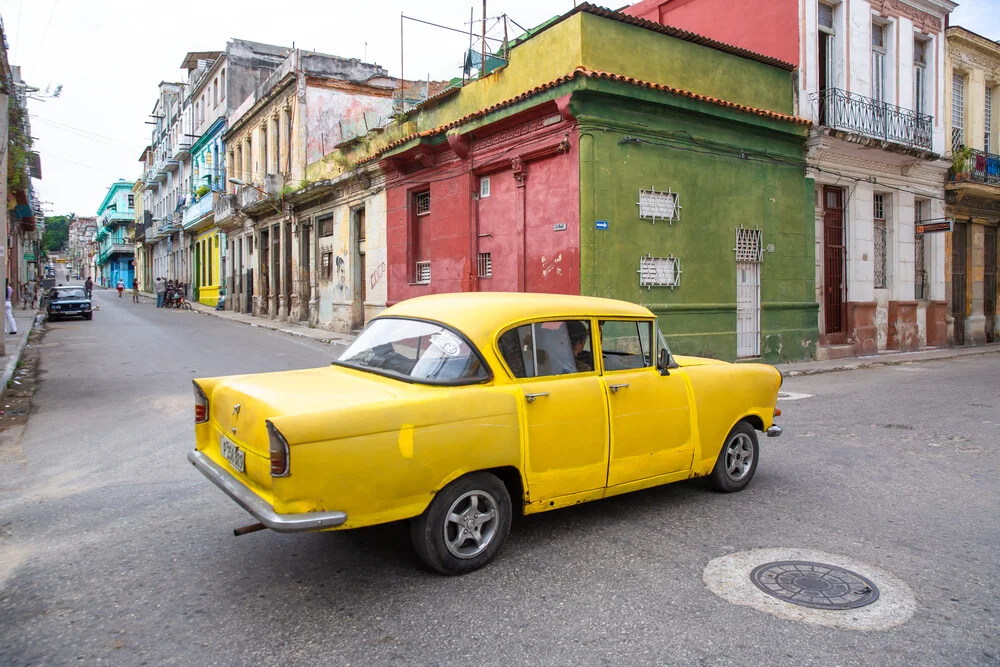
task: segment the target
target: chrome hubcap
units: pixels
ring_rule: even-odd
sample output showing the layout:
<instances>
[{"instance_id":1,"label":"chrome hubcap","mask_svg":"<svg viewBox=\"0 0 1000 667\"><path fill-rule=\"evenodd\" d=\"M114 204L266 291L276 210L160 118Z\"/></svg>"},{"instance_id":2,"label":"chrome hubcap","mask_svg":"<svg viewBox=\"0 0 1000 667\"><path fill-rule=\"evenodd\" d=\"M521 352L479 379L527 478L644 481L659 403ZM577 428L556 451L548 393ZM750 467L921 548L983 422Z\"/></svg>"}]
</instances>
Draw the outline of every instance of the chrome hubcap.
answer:
<instances>
[{"instance_id":1,"label":"chrome hubcap","mask_svg":"<svg viewBox=\"0 0 1000 667\"><path fill-rule=\"evenodd\" d=\"M750 437L745 434L741 433L734 436L728 443L726 447L725 460L727 475L734 481L739 481L746 477L753 463L753 445Z\"/></svg>"},{"instance_id":2,"label":"chrome hubcap","mask_svg":"<svg viewBox=\"0 0 1000 667\"><path fill-rule=\"evenodd\" d=\"M498 510L496 500L489 494L483 491L470 491L460 496L452 505L447 513L444 525L444 539L449 552L458 558L467 559L475 557L484 551L492 542L496 534L498 526Z\"/></svg>"}]
</instances>

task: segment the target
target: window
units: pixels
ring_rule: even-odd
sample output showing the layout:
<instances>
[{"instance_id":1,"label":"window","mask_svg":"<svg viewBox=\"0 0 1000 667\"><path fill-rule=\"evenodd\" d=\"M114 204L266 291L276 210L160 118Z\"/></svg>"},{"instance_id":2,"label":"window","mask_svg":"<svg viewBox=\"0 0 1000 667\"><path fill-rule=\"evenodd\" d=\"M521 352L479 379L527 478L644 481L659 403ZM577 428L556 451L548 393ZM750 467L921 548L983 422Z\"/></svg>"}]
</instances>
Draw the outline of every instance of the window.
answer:
<instances>
[{"instance_id":1,"label":"window","mask_svg":"<svg viewBox=\"0 0 1000 667\"><path fill-rule=\"evenodd\" d=\"M217 107L219 99L218 94L218 77L213 82L213 107Z\"/></svg>"},{"instance_id":2,"label":"window","mask_svg":"<svg viewBox=\"0 0 1000 667\"><path fill-rule=\"evenodd\" d=\"M431 203L429 190L424 192L416 193L414 196L416 215L420 216L429 214L430 210L430 203Z\"/></svg>"},{"instance_id":3,"label":"window","mask_svg":"<svg viewBox=\"0 0 1000 667\"><path fill-rule=\"evenodd\" d=\"M492 266L491 253L479 253L477 256L477 274L479 278L488 278L492 276Z\"/></svg>"},{"instance_id":4,"label":"window","mask_svg":"<svg viewBox=\"0 0 1000 667\"><path fill-rule=\"evenodd\" d=\"M984 119L985 123L984 142L984 152L988 153L992 152L991 147L992 108L992 102L993 90L988 83L985 88L984 107Z\"/></svg>"},{"instance_id":5,"label":"window","mask_svg":"<svg viewBox=\"0 0 1000 667\"><path fill-rule=\"evenodd\" d=\"M220 87L220 93L221 95L220 100L224 100L226 95L226 71L224 67L221 72L220 79L221 84Z\"/></svg>"},{"instance_id":6,"label":"window","mask_svg":"<svg viewBox=\"0 0 1000 667\"><path fill-rule=\"evenodd\" d=\"M512 374L518 378L525 378L590 372L594 370L589 322L585 320L543 322L524 325L506 332L498 339L498 346L505 361Z\"/></svg>"},{"instance_id":7,"label":"window","mask_svg":"<svg viewBox=\"0 0 1000 667\"><path fill-rule=\"evenodd\" d=\"M369 325L342 355L336 363L414 380L448 384L481 382L490 378L490 373L476 350L459 334L438 323L389 317L376 320Z\"/></svg>"},{"instance_id":8,"label":"window","mask_svg":"<svg viewBox=\"0 0 1000 667\"><path fill-rule=\"evenodd\" d=\"M651 350L652 332L652 323L631 321L600 321L602 360L606 371L624 370L651 367L653 363Z\"/></svg>"},{"instance_id":9,"label":"window","mask_svg":"<svg viewBox=\"0 0 1000 667\"><path fill-rule=\"evenodd\" d=\"M834 10L833 6L823 3L819 3L818 8L818 23L821 28L825 28L832 31L834 27L833 24L833 14Z\"/></svg>"},{"instance_id":10,"label":"window","mask_svg":"<svg viewBox=\"0 0 1000 667\"><path fill-rule=\"evenodd\" d=\"M926 114L926 58L927 42L921 39L914 39L914 110L919 114Z\"/></svg>"},{"instance_id":11,"label":"window","mask_svg":"<svg viewBox=\"0 0 1000 667\"><path fill-rule=\"evenodd\" d=\"M415 271L414 282L420 284L426 284L431 282L431 266L430 261L418 261L415 265Z\"/></svg>"},{"instance_id":12,"label":"window","mask_svg":"<svg viewBox=\"0 0 1000 667\"><path fill-rule=\"evenodd\" d=\"M886 93L885 88L885 66L886 44L886 26L872 22L872 82L871 86L872 98L879 102L885 102Z\"/></svg>"},{"instance_id":13,"label":"window","mask_svg":"<svg viewBox=\"0 0 1000 667\"><path fill-rule=\"evenodd\" d=\"M128 207L130 208L134 208L135 204L135 198L134 194L129 194L128 197Z\"/></svg>"},{"instance_id":14,"label":"window","mask_svg":"<svg viewBox=\"0 0 1000 667\"><path fill-rule=\"evenodd\" d=\"M481 199L490 197L490 187L491 183L489 177L483 177L480 179L479 196Z\"/></svg>"},{"instance_id":15,"label":"window","mask_svg":"<svg viewBox=\"0 0 1000 667\"><path fill-rule=\"evenodd\" d=\"M333 252L323 252L321 258L320 276L321 280L328 281L332 279L332 260Z\"/></svg>"},{"instance_id":16,"label":"window","mask_svg":"<svg viewBox=\"0 0 1000 667\"><path fill-rule=\"evenodd\" d=\"M955 71L953 74L952 89L952 150L957 150L965 143L964 138L964 75Z\"/></svg>"},{"instance_id":17,"label":"window","mask_svg":"<svg viewBox=\"0 0 1000 667\"><path fill-rule=\"evenodd\" d=\"M671 256L666 258L645 256L640 258L639 272L640 285L649 288L656 286L665 286L673 288L679 285L680 271L678 259Z\"/></svg>"},{"instance_id":18,"label":"window","mask_svg":"<svg viewBox=\"0 0 1000 667\"><path fill-rule=\"evenodd\" d=\"M316 219L316 224L318 228L318 233L320 237L332 236L334 231L333 224L333 214L326 214L328 215L321 216Z\"/></svg>"},{"instance_id":19,"label":"window","mask_svg":"<svg viewBox=\"0 0 1000 667\"><path fill-rule=\"evenodd\" d=\"M270 164L268 149L268 135L269 133L266 121L260 128L261 140L261 157L260 161L264 168L264 173L271 173L268 168Z\"/></svg>"},{"instance_id":20,"label":"window","mask_svg":"<svg viewBox=\"0 0 1000 667\"><path fill-rule=\"evenodd\" d=\"M925 257L924 234L916 234L914 248L914 264L915 270L914 281L915 293L914 298L918 300L926 299L927 275ZM926 219L927 201L923 200L915 200L914 205L914 210L915 224L919 224Z\"/></svg>"},{"instance_id":21,"label":"window","mask_svg":"<svg viewBox=\"0 0 1000 667\"><path fill-rule=\"evenodd\" d=\"M887 241L885 206L885 194L875 194L873 198L873 257L874 289L886 289Z\"/></svg>"}]
</instances>

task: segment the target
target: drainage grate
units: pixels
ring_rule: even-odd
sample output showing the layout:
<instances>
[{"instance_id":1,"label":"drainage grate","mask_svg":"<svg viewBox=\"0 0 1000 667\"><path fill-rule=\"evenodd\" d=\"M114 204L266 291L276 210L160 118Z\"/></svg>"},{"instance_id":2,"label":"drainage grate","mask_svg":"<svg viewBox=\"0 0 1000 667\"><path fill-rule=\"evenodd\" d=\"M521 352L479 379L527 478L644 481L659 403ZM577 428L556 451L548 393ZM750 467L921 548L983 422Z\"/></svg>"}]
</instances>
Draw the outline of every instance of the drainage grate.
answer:
<instances>
[{"instance_id":1,"label":"drainage grate","mask_svg":"<svg viewBox=\"0 0 1000 667\"><path fill-rule=\"evenodd\" d=\"M854 572L829 564L805 561L779 561L760 565L751 572L751 581L761 590L769 595L794 604L817 609L838 610L858 608L876 602L880 593L873 582Z\"/></svg>"}]
</instances>

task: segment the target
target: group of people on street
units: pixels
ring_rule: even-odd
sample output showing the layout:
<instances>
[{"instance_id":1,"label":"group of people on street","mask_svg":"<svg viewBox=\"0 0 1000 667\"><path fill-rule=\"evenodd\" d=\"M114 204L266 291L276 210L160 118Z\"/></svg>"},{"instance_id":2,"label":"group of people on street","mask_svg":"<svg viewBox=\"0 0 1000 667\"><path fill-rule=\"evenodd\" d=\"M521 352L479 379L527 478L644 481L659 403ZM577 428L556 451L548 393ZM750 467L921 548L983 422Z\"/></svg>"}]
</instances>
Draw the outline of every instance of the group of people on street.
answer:
<instances>
[{"instance_id":1,"label":"group of people on street","mask_svg":"<svg viewBox=\"0 0 1000 667\"><path fill-rule=\"evenodd\" d=\"M168 280L158 276L155 280L154 289L156 296L156 308L180 306L185 300L186 294L186 285L179 281Z\"/></svg>"},{"instance_id":2,"label":"group of people on street","mask_svg":"<svg viewBox=\"0 0 1000 667\"><path fill-rule=\"evenodd\" d=\"M137 277L133 277L131 288L133 303L139 303L139 283ZM122 298L125 286L124 282L120 277L116 284L116 289L118 293L118 297Z\"/></svg>"}]
</instances>

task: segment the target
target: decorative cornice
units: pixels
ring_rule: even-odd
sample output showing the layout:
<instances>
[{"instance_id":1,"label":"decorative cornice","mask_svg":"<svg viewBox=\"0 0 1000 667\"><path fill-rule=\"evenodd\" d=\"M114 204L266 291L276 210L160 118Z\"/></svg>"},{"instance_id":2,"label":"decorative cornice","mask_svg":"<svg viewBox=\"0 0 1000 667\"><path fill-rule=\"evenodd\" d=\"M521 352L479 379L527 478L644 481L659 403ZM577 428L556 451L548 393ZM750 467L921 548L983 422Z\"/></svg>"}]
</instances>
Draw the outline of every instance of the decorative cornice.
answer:
<instances>
[{"instance_id":1,"label":"decorative cornice","mask_svg":"<svg viewBox=\"0 0 1000 667\"><path fill-rule=\"evenodd\" d=\"M925 33L941 33L943 24L941 19L929 13L906 4L900 0L869 0L871 9L886 18L893 17L897 18L904 17L911 19L914 23L914 27Z\"/></svg>"},{"instance_id":2,"label":"decorative cornice","mask_svg":"<svg viewBox=\"0 0 1000 667\"><path fill-rule=\"evenodd\" d=\"M995 75L1000 74L1000 46L997 50L997 56L992 57L976 49L974 45L961 38L955 38L949 33L947 41L948 56L953 67L957 66L961 70L971 69L970 65Z\"/></svg>"}]
</instances>

